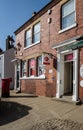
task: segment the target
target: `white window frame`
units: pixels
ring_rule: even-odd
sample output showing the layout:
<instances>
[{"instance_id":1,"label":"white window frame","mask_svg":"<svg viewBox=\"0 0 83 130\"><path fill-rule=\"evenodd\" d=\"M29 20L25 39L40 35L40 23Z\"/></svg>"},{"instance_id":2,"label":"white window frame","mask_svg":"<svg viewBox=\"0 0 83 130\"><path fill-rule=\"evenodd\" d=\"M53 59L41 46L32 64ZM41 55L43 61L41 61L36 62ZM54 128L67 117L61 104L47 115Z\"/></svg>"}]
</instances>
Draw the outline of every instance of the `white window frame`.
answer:
<instances>
[{"instance_id":1,"label":"white window frame","mask_svg":"<svg viewBox=\"0 0 83 130\"><path fill-rule=\"evenodd\" d=\"M37 76L33 75L30 75L30 60L34 59L36 58L33 58L29 59L28 65L28 69L29 75L28 77L24 77L26 76L19 78L22 79L45 79L45 66L47 65L43 65L44 54L43 54L39 56L43 57L42 58L42 64L40 66L42 69L43 73L42 74ZM38 66L36 63L35 65L35 70L36 72L36 64ZM37 63L36 59L35 62Z\"/></svg>"},{"instance_id":2,"label":"white window frame","mask_svg":"<svg viewBox=\"0 0 83 130\"><path fill-rule=\"evenodd\" d=\"M25 47L29 47L31 44L32 39L31 38L31 28L29 28L26 32L25 41L26 39L25 43ZM27 46L27 41L30 40L30 44L28 45ZM27 31L28 33L30 30L30 35L27 35Z\"/></svg>"},{"instance_id":3,"label":"white window frame","mask_svg":"<svg viewBox=\"0 0 83 130\"><path fill-rule=\"evenodd\" d=\"M22 77L25 76L26 76L26 60L22 61Z\"/></svg>"},{"instance_id":4,"label":"white window frame","mask_svg":"<svg viewBox=\"0 0 83 130\"><path fill-rule=\"evenodd\" d=\"M41 57L41 64L39 64L39 61L38 62L38 77L41 76L46 75L44 74L45 72L45 65L43 65L43 55L40 55L38 58L38 61L40 57ZM39 67L41 70L41 75L39 72Z\"/></svg>"},{"instance_id":5,"label":"white window frame","mask_svg":"<svg viewBox=\"0 0 83 130\"><path fill-rule=\"evenodd\" d=\"M33 44L40 42L40 29L38 31L35 31L35 28L39 24L40 28L41 28L40 22L38 22L33 26ZM39 40L38 41L35 41L35 37L37 35L39 36ZM38 35L39 34L39 35Z\"/></svg>"},{"instance_id":6,"label":"white window frame","mask_svg":"<svg viewBox=\"0 0 83 130\"><path fill-rule=\"evenodd\" d=\"M63 26L61 22L61 27L62 29L58 32L61 33L72 28L77 26L76 21L76 8L75 4L76 6L75 2L76 4L75 0L71 0L69 1L62 6L62 11L64 6L68 5L69 2L74 1L74 9L71 13L65 16L66 17L69 15L71 15L74 11L75 15L75 22L72 24L68 26L63 28ZM62 19L63 21L63 17L62 15Z\"/></svg>"}]
</instances>

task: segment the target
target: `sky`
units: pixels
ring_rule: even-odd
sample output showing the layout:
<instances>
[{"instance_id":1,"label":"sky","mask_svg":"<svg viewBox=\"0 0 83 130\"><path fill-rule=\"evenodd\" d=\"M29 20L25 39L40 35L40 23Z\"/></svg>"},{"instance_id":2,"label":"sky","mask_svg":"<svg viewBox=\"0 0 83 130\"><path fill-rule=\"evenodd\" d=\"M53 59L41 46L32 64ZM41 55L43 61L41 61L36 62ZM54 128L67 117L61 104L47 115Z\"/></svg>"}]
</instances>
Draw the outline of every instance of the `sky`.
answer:
<instances>
[{"instance_id":1,"label":"sky","mask_svg":"<svg viewBox=\"0 0 83 130\"><path fill-rule=\"evenodd\" d=\"M8 35L13 36L15 38L14 32L23 24L30 18L32 17L32 13L35 11L37 12L41 9L48 3L52 0L0 0L0 48L4 50L5 52L6 39Z\"/></svg>"}]
</instances>

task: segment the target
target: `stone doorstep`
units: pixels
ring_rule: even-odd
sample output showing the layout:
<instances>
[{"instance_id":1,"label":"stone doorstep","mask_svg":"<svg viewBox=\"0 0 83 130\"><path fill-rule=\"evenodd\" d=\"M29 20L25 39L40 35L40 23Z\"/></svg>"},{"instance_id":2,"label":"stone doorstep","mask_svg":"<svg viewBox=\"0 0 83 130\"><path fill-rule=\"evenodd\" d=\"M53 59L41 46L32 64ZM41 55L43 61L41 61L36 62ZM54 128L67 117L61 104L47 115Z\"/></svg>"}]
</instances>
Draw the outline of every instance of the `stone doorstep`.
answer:
<instances>
[{"instance_id":1,"label":"stone doorstep","mask_svg":"<svg viewBox=\"0 0 83 130\"><path fill-rule=\"evenodd\" d=\"M53 97L52 100L54 100L62 102L68 103L76 105L81 105L81 101L80 100L76 101L74 101L70 100L72 99L66 98L64 96L60 98Z\"/></svg>"}]
</instances>

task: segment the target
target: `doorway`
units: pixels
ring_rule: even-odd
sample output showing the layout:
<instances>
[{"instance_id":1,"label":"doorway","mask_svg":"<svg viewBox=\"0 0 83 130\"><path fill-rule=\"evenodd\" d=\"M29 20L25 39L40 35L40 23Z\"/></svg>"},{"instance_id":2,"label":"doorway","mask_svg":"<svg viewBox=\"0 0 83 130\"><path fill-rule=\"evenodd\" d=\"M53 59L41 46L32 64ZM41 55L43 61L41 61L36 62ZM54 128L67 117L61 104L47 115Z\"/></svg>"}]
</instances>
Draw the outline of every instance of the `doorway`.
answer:
<instances>
[{"instance_id":1,"label":"doorway","mask_svg":"<svg viewBox=\"0 0 83 130\"><path fill-rule=\"evenodd\" d=\"M71 98L72 101L77 101L78 99L78 50L72 50L74 51L69 50L70 53L65 53L67 52L62 53L58 52L57 55L57 85L56 98L60 98L64 96L66 93L67 95L70 94L72 95Z\"/></svg>"},{"instance_id":2,"label":"doorway","mask_svg":"<svg viewBox=\"0 0 83 130\"><path fill-rule=\"evenodd\" d=\"M21 62L17 61L16 68L16 89L19 90L20 90L20 82L18 81L20 81L19 77L20 79L20 63Z\"/></svg>"},{"instance_id":3,"label":"doorway","mask_svg":"<svg viewBox=\"0 0 83 130\"><path fill-rule=\"evenodd\" d=\"M69 62L65 62L64 65L64 95L72 95L73 93L73 61Z\"/></svg>"}]
</instances>

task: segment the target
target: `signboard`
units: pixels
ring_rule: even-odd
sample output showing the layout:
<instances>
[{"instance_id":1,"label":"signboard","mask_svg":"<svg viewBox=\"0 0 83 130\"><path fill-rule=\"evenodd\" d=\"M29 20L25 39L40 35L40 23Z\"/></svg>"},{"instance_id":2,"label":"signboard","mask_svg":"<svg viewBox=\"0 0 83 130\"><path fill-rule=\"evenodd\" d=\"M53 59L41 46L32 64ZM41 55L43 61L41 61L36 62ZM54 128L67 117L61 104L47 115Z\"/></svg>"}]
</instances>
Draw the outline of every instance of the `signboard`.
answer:
<instances>
[{"instance_id":1,"label":"signboard","mask_svg":"<svg viewBox=\"0 0 83 130\"><path fill-rule=\"evenodd\" d=\"M43 64L48 65L50 64L50 58L49 54L46 54L44 55Z\"/></svg>"},{"instance_id":2,"label":"signboard","mask_svg":"<svg viewBox=\"0 0 83 130\"><path fill-rule=\"evenodd\" d=\"M83 79L83 65L81 65L80 70L80 75Z\"/></svg>"},{"instance_id":3,"label":"signboard","mask_svg":"<svg viewBox=\"0 0 83 130\"><path fill-rule=\"evenodd\" d=\"M73 53L69 54L64 56L64 60L67 61L73 60Z\"/></svg>"}]
</instances>

